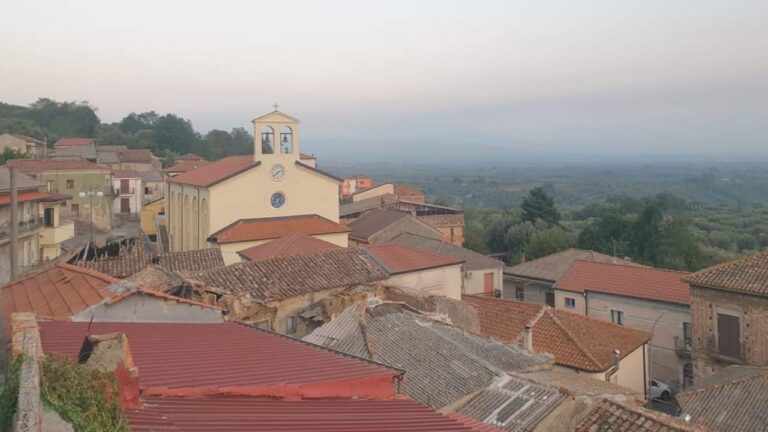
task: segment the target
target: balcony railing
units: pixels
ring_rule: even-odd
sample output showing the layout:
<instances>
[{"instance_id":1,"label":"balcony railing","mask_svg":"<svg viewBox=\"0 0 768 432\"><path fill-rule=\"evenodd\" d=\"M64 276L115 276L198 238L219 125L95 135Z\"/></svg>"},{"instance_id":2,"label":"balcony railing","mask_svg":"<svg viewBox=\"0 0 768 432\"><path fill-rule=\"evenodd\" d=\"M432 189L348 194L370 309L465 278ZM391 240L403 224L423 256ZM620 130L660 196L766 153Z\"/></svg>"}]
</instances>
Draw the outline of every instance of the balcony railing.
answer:
<instances>
[{"instance_id":1,"label":"balcony railing","mask_svg":"<svg viewBox=\"0 0 768 432\"><path fill-rule=\"evenodd\" d=\"M38 229L43 226L43 218L39 217L28 217L20 220L18 224L18 233L21 234L30 231ZM0 239L9 238L11 229L10 222L11 221L7 220L0 223Z\"/></svg>"},{"instance_id":2,"label":"balcony railing","mask_svg":"<svg viewBox=\"0 0 768 432\"><path fill-rule=\"evenodd\" d=\"M135 193L135 188L115 188L114 190L114 194L117 195L134 195Z\"/></svg>"},{"instance_id":3,"label":"balcony railing","mask_svg":"<svg viewBox=\"0 0 768 432\"><path fill-rule=\"evenodd\" d=\"M684 358L691 358L692 349L692 341L693 340L678 336L674 337L675 350L678 356Z\"/></svg>"}]
</instances>

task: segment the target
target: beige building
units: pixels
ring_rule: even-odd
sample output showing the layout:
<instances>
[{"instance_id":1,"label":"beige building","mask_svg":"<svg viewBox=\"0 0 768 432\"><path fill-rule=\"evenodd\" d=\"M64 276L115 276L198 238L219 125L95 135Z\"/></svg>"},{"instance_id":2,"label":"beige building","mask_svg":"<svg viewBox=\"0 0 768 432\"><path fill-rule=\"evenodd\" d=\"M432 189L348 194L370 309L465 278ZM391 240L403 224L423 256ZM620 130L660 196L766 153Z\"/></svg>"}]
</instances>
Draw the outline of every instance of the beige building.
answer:
<instances>
[{"instance_id":1,"label":"beige building","mask_svg":"<svg viewBox=\"0 0 768 432\"><path fill-rule=\"evenodd\" d=\"M682 279L688 273L663 269L576 260L555 285L556 308L569 311L654 334L649 346L649 377L661 381L680 391L690 384L693 377L691 357L692 351L690 301L689 287Z\"/></svg>"},{"instance_id":2,"label":"beige building","mask_svg":"<svg viewBox=\"0 0 768 432\"><path fill-rule=\"evenodd\" d=\"M255 132L254 154L250 156L232 156L199 167L168 179L167 202L167 219L171 246L174 251L204 248L210 235L239 220L306 215L318 215L335 223L339 223L338 188L341 180L319 170L308 164L301 156L300 125L297 119L277 110L253 120Z\"/></svg>"},{"instance_id":3,"label":"beige building","mask_svg":"<svg viewBox=\"0 0 768 432\"><path fill-rule=\"evenodd\" d=\"M28 136L16 134L5 133L0 135L0 152L4 151L6 148L10 148L22 153L33 156L38 156L43 154L45 145L43 142Z\"/></svg>"}]
</instances>

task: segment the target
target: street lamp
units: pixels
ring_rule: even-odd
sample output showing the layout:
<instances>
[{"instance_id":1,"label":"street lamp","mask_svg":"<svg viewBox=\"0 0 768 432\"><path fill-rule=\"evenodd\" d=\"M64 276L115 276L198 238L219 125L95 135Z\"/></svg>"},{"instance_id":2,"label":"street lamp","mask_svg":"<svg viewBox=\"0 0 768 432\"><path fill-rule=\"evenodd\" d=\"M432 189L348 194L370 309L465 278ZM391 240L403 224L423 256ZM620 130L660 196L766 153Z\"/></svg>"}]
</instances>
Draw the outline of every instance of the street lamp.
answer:
<instances>
[{"instance_id":1,"label":"street lamp","mask_svg":"<svg viewBox=\"0 0 768 432\"><path fill-rule=\"evenodd\" d=\"M99 189L101 189L99 185L85 185L79 194L80 198L89 197L90 205L90 212L89 243L89 247L91 247L93 240L93 197L103 197L104 193Z\"/></svg>"}]
</instances>

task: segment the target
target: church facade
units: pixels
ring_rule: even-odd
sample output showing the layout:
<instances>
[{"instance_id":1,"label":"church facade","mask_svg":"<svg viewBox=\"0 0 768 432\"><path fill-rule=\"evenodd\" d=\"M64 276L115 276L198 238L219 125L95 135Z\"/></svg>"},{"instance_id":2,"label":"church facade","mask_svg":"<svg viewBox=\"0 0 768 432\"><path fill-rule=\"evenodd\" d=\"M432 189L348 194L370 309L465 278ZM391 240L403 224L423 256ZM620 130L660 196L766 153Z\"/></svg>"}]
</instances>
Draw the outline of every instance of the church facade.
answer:
<instances>
[{"instance_id":1,"label":"church facade","mask_svg":"<svg viewBox=\"0 0 768 432\"><path fill-rule=\"evenodd\" d=\"M200 249L208 247L210 235L240 220L247 220L316 215L335 223L339 222L338 188L342 180L314 168L314 159L301 154L300 121L278 110L254 119L254 154L245 156L231 156L205 165L168 179L166 187L166 220L171 250L176 251Z\"/></svg>"}]
</instances>

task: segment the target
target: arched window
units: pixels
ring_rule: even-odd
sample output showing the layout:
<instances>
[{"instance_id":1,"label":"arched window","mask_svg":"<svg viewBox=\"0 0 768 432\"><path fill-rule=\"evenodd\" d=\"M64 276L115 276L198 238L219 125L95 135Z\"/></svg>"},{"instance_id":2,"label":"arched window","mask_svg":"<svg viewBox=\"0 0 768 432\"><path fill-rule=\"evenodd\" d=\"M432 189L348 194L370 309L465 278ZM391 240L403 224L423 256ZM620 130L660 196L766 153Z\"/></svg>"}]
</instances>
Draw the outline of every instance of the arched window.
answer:
<instances>
[{"instance_id":1,"label":"arched window","mask_svg":"<svg viewBox=\"0 0 768 432\"><path fill-rule=\"evenodd\" d=\"M262 154L274 154L274 129L269 126L265 126L262 130L261 134L262 150Z\"/></svg>"},{"instance_id":2,"label":"arched window","mask_svg":"<svg viewBox=\"0 0 768 432\"><path fill-rule=\"evenodd\" d=\"M280 148L282 154L289 154L293 153L293 138L292 129L287 126L282 126L280 133Z\"/></svg>"}]
</instances>

